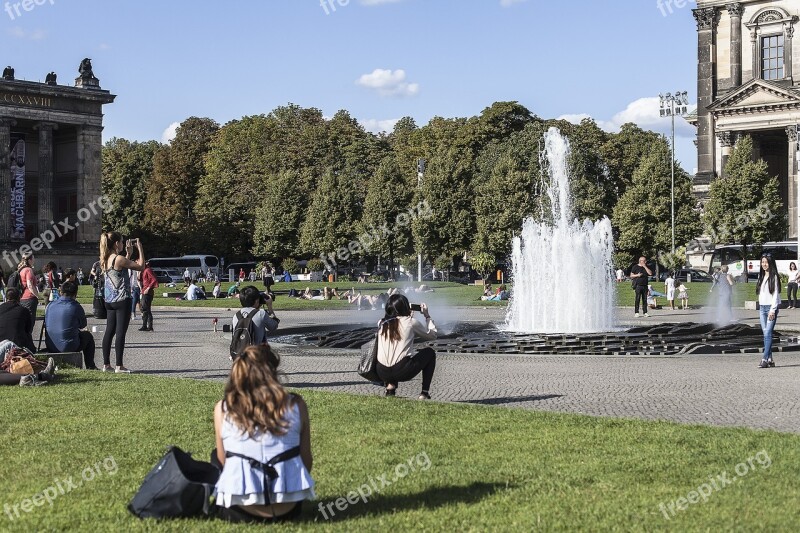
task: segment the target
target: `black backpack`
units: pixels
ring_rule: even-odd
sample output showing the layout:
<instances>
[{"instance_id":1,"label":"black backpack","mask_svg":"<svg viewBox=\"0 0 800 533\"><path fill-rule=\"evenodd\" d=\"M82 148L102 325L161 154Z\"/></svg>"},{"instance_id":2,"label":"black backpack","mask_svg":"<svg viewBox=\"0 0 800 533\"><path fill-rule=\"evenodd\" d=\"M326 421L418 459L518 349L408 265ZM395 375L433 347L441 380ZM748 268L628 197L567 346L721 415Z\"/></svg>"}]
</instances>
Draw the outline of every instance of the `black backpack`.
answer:
<instances>
[{"instance_id":1,"label":"black backpack","mask_svg":"<svg viewBox=\"0 0 800 533\"><path fill-rule=\"evenodd\" d=\"M242 315L242 311L238 311L236 315L237 319L235 330L234 328L230 347L230 356L233 360L240 355L247 347L254 345L255 331L255 326L252 321L258 311L253 309L246 317Z\"/></svg>"},{"instance_id":2,"label":"black backpack","mask_svg":"<svg viewBox=\"0 0 800 533\"><path fill-rule=\"evenodd\" d=\"M21 282L20 279L20 270L17 270L10 274L8 279L6 282L6 288L11 288L20 289Z\"/></svg>"}]
</instances>

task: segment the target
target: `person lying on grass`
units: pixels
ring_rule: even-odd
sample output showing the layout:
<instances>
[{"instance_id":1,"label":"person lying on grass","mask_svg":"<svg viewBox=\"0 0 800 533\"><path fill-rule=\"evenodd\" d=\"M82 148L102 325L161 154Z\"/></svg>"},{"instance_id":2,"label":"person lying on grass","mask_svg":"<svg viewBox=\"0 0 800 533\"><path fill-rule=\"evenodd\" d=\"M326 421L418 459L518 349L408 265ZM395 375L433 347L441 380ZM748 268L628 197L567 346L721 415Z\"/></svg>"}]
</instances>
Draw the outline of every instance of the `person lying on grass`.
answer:
<instances>
[{"instance_id":1,"label":"person lying on grass","mask_svg":"<svg viewBox=\"0 0 800 533\"><path fill-rule=\"evenodd\" d=\"M55 378L55 363L53 358L49 358L47 365L43 371L37 372L17 373L0 370L0 386L17 386L34 386L43 385L51 381Z\"/></svg>"},{"instance_id":2,"label":"person lying on grass","mask_svg":"<svg viewBox=\"0 0 800 533\"><path fill-rule=\"evenodd\" d=\"M310 474L313 464L308 409L303 399L298 395L289 393L278 380L279 355L266 345L248 347L234 362L224 393L224 399L214 406L214 420L216 450L212 454L212 462L222 470L215 487L215 496L218 516L226 521L266 523L293 519L300 515L302 501L315 498L314 481ZM276 459L273 469L278 476L270 476L250 459L263 463Z\"/></svg>"}]
</instances>

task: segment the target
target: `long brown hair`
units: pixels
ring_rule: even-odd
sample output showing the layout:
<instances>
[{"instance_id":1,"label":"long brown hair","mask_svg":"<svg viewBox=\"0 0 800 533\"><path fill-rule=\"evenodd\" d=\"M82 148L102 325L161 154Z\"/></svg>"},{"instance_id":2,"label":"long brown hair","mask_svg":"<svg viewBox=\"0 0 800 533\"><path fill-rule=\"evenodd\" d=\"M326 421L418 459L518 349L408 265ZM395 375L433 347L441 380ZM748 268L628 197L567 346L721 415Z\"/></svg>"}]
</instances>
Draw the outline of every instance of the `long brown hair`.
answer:
<instances>
[{"instance_id":1,"label":"long brown hair","mask_svg":"<svg viewBox=\"0 0 800 533\"><path fill-rule=\"evenodd\" d=\"M385 305L385 315L381 323L380 330L382 336L387 337L391 341L396 342L400 340L400 335L398 317L411 315L411 309L408 299L402 294L392 294L388 299Z\"/></svg>"},{"instance_id":2,"label":"long brown hair","mask_svg":"<svg viewBox=\"0 0 800 533\"><path fill-rule=\"evenodd\" d=\"M100 242L100 262L101 270L105 272L107 269L107 262L110 257L116 250L115 245L122 240L121 234L117 232L106 232L101 235Z\"/></svg>"},{"instance_id":3,"label":"long brown hair","mask_svg":"<svg viewBox=\"0 0 800 533\"><path fill-rule=\"evenodd\" d=\"M234 424L253 438L257 431L268 432L274 435L285 435L289 424L285 417L290 405L290 395L279 382L277 369L280 363L280 358L270 347L263 345L249 347L234 361L229 379L225 387L224 396L224 408Z\"/></svg>"}]
</instances>

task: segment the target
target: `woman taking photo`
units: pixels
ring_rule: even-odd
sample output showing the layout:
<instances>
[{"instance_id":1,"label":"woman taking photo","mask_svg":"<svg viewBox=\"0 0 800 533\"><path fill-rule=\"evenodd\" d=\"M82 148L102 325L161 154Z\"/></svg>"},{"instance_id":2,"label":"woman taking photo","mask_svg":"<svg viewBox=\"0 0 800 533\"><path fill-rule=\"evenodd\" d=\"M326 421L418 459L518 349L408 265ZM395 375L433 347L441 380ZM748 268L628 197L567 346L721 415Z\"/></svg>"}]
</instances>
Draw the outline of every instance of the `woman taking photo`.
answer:
<instances>
[{"instance_id":1,"label":"woman taking photo","mask_svg":"<svg viewBox=\"0 0 800 533\"><path fill-rule=\"evenodd\" d=\"M759 312L761 328L764 336L764 353L759 368L775 367L772 357L772 336L778 314L778 309L781 302L781 285L775 261L771 254L764 254L761 258L761 265L756 288L759 304Z\"/></svg>"},{"instance_id":2,"label":"woman taking photo","mask_svg":"<svg viewBox=\"0 0 800 533\"><path fill-rule=\"evenodd\" d=\"M224 399L216 404L214 410L214 422L216 442L216 455L212 452L212 462L221 469L215 492L220 517L231 522L250 522L267 523L292 519L300 514L302 501L314 498L314 482L311 476L312 460L308 409L301 396L288 393L278 379L279 356L266 345L249 346L235 359L224 393ZM262 463L271 463L277 476L269 476Z\"/></svg>"},{"instance_id":3,"label":"woman taking photo","mask_svg":"<svg viewBox=\"0 0 800 533\"><path fill-rule=\"evenodd\" d=\"M131 373L128 369L123 366L123 355L127 331L131 317L131 290L128 269L139 272L144 269L145 260L141 242L137 239L127 241L126 246L127 257L119 255L123 249L122 236L116 232L108 232L101 235L100 248L100 266L105 279L104 286L105 307L107 311L107 323L102 345L104 363L103 372L111 372L110 357L112 342L116 336L115 344L116 366L113 371L117 373ZM138 249L138 257L137 261L130 260L135 245Z\"/></svg>"},{"instance_id":4,"label":"woman taking photo","mask_svg":"<svg viewBox=\"0 0 800 533\"><path fill-rule=\"evenodd\" d=\"M409 381L422 372L422 389L419 399L430 399L430 387L436 363L436 353L432 348L426 348L415 352L413 345L415 337L425 340L434 340L437 336L436 326L428 313L427 304L420 304L420 310L426 320L426 326L414 318L408 299L402 294L392 294L385 303L385 315L379 325L377 360L376 368L378 376L385 382L386 396L395 396L399 382Z\"/></svg>"}]
</instances>

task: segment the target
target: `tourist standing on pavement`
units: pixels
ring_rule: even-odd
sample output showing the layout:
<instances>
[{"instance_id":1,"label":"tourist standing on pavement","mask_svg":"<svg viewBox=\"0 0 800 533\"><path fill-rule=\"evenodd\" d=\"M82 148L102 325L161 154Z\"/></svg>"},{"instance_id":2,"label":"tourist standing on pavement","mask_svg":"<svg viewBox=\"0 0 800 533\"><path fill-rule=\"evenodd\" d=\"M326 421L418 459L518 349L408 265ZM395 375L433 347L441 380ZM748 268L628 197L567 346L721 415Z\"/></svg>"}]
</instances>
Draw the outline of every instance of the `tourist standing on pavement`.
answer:
<instances>
[{"instance_id":1,"label":"tourist standing on pavement","mask_svg":"<svg viewBox=\"0 0 800 533\"><path fill-rule=\"evenodd\" d=\"M672 273L669 273L665 281L665 288L666 298L669 303L671 310L675 310L675 302L674 304L675 296L675 280L672 275Z\"/></svg>"},{"instance_id":2,"label":"tourist standing on pavement","mask_svg":"<svg viewBox=\"0 0 800 533\"><path fill-rule=\"evenodd\" d=\"M131 291L131 308L132 316L133 320L136 320L136 306L140 303L141 297L141 289L139 281L139 272L133 270L129 270L130 281Z\"/></svg>"},{"instance_id":3,"label":"tourist standing on pavement","mask_svg":"<svg viewBox=\"0 0 800 533\"><path fill-rule=\"evenodd\" d=\"M735 282L732 275L729 272L729 267L726 265L721 267L718 283L718 290L720 295L719 300L721 306L725 312L727 320L731 320L733 318L732 311L732 292Z\"/></svg>"},{"instance_id":4,"label":"tourist standing on pavement","mask_svg":"<svg viewBox=\"0 0 800 533\"><path fill-rule=\"evenodd\" d=\"M142 327L138 331L153 331L153 325L152 304L155 290L159 285L157 279L150 266L150 262L146 260L144 269L141 275L141 295Z\"/></svg>"},{"instance_id":5,"label":"tourist standing on pavement","mask_svg":"<svg viewBox=\"0 0 800 533\"><path fill-rule=\"evenodd\" d=\"M119 255L123 249L123 243L122 236L117 232L109 232L102 234L100 242L100 264L105 281L104 285L105 305L107 312L107 323L102 345L104 365L103 372L113 371L117 373L131 373L123 364L123 355L127 331L131 316L131 296L130 277L126 270L143 271L145 260L141 242L137 239L129 240L124 245L127 257ZM116 368L112 368L110 364L111 341L115 341ZM134 245L138 250L138 258L136 262L129 259L133 255Z\"/></svg>"},{"instance_id":6,"label":"tourist standing on pavement","mask_svg":"<svg viewBox=\"0 0 800 533\"><path fill-rule=\"evenodd\" d=\"M654 275L647 265L647 257L641 256L637 265L632 266L630 277L632 280L632 286L635 292L635 317L639 317L639 308L641 300L642 311L645 317L649 317L647 305L648 281L648 277Z\"/></svg>"},{"instance_id":7,"label":"tourist standing on pavement","mask_svg":"<svg viewBox=\"0 0 800 533\"><path fill-rule=\"evenodd\" d=\"M771 254L764 254L761 258L761 266L756 287L756 293L758 297L760 322L764 338L764 352L759 368L775 367L772 357L772 337L778 314L781 301L781 289L780 280L775 261Z\"/></svg>"},{"instance_id":8,"label":"tourist standing on pavement","mask_svg":"<svg viewBox=\"0 0 800 533\"><path fill-rule=\"evenodd\" d=\"M787 294L788 302L788 308L790 309L798 307L797 297L798 283L800 280L800 272L798 270L795 262L791 262L789 266Z\"/></svg>"},{"instance_id":9,"label":"tourist standing on pavement","mask_svg":"<svg viewBox=\"0 0 800 533\"><path fill-rule=\"evenodd\" d=\"M37 280L33 268L35 259L32 252L28 252L22 255L22 260L18 266L20 285L22 292L20 301L20 305L28 310L31 315L32 319L29 333L31 333L36 320L36 313L40 295Z\"/></svg>"}]
</instances>

